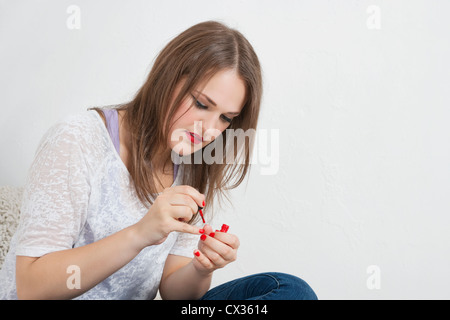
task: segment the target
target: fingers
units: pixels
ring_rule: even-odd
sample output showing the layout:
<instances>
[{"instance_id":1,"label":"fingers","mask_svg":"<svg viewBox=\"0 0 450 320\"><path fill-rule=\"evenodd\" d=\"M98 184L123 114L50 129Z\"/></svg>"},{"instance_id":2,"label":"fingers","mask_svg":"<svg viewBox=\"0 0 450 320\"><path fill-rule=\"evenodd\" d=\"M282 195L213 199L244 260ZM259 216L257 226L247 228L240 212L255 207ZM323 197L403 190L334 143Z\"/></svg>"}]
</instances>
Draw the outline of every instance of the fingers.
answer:
<instances>
[{"instance_id":1,"label":"fingers","mask_svg":"<svg viewBox=\"0 0 450 320\"><path fill-rule=\"evenodd\" d=\"M199 272L203 272L207 275L217 269L222 268L231 262L235 261L237 257L237 249L239 248L240 244L238 237L232 234L227 233L229 227L226 224L222 225L222 229L214 232L210 225L206 224L203 228L199 230L201 234L198 249L194 250L194 256L193 263Z\"/></svg>"},{"instance_id":2,"label":"fingers","mask_svg":"<svg viewBox=\"0 0 450 320\"><path fill-rule=\"evenodd\" d=\"M203 227L205 233L209 235L209 234L213 232L213 230L212 226L208 225L210 224L205 224Z\"/></svg>"},{"instance_id":3,"label":"fingers","mask_svg":"<svg viewBox=\"0 0 450 320\"><path fill-rule=\"evenodd\" d=\"M192 214L196 214L198 210L198 207L196 202L190 196L185 194L178 193L168 197L168 199L169 203L173 206L186 206L190 208L192 212Z\"/></svg>"},{"instance_id":4,"label":"fingers","mask_svg":"<svg viewBox=\"0 0 450 320\"><path fill-rule=\"evenodd\" d=\"M176 193L183 194L190 196L195 202L197 206L204 207L205 205L205 196L199 192L199 191L192 187L187 185L179 185L181 186L176 186L168 188L166 188L163 192L163 194L172 194ZM197 212L197 208L195 208L195 212Z\"/></svg>"},{"instance_id":5,"label":"fingers","mask_svg":"<svg viewBox=\"0 0 450 320\"><path fill-rule=\"evenodd\" d=\"M179 221L174 221L174 226L173 230L176 231L186 233L196 234L196 235L200 234L199 229L200 231L200 228L194 225L192 225Z\"/></svg>"},{"instance_id":6,"label":"fingers","mask_svg":"<svg viewBox=\"0 0 450 320\"><path fill-rule=\"evenodd\" d=\"M239 242L238 238L234 235L221 232L216 232L214 233L210 233L209 235L203 234L200 238L199 250L214 264L219 267L224 265L235 260L237 255L237 250L239 246Z\"/></svg>"},{"instance_id":7,"label":"fingers","mask_svg":"<svg viewBox=\"0 0 450 320\"><path fill-rule=\"evenodd\" d=\"M192 216L199 212L199 207L205 207L205 196L193 187L186 185L176 186L164 189L163 193L158 196L159 200L166 203L170 204L170 209L166 211L171 217L180 221L187 221L191 220ZM183 208L186 207L190 209L190 213Z\"/></svg>"},{"instance_id":8,"label":"fingers","mask_svg":"<svg viewBox=\"0 0 450 320\"><path fill-rule=\"evenodd\" d=\"M203 223L205 223L203 216L202 211L198 209L205 207L205 196L193 187L186 185L182 185L180 186L176 186L164 189L163 193L158 197L164 197L168 201L171 206L188 206L191 208L192 214L197 214L199 211L202 218ZM188 218L177 216L178 217L172 216L178 220L187 221L191 219L191 217ZM183 213L184 217L184 211L180 211Z\"/></svg>"},{"instance_id":9,"label":"fingers","mask_svg":"<svg viewBox=\"0 0 450 320\"><path fill-rule=\"evenodd\" d=\"M179 206L175 205L177 206L171 206L169 210L169 215L176 220L184 222L188 222L192 217L194 213L193 213L191 208L187 206Z\"/></svg>"},{"instance_id":10,"label":"fingers","mask_svg":"<svg viewBox=\"0 0 450 320\"><path fill-rule=\"evenodd\" d=\"M194 253L195 258L194 259L194 264L197 263L198 265L199 263L203 270L205 270L207 274L208 272L208 270L212 270L215 269L214 264L200 251L196 249L193 253Z\"/></svg>"},{"instance_id":11,"label":"fingers","mask_svg":"<svg viewBox=\"0 0 450 320\"><path fill-rule=\"evenodd\" d=\"M213 232L208 232L209 229L206 227L210 225L205 225L204 230L205 228L205 233L209 234L211 239L212 238L224 244L225 244L235 250L239 248L240 244L239 238L236 235L224 232L218 231ZM211 242L208 238L208 243L213 243L215 242ZM212 231L212 227L211 230Z\"/></svg>"}]
</instances>

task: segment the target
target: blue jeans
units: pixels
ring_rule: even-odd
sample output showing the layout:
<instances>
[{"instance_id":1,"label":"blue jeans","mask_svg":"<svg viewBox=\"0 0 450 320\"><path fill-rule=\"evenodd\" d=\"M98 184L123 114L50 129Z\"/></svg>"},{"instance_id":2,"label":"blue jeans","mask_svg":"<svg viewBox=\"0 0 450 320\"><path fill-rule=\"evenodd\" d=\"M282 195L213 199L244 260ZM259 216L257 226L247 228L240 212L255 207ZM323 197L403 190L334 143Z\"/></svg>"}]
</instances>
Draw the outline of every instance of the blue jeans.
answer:
<instances>
[{"instance_id":1,"label":"blue jeans","mask_svg":"<svg viewBox=\"0 0 450 320\"><path fill-rule=\"evenodd\" d=\"M218 286L208 291L200 300L317 300L317 296L308 284L300 278L284 273L279 273L272 272L268 273L262 273L248 276L231 281Z\"/></svg>"}]
</instances>

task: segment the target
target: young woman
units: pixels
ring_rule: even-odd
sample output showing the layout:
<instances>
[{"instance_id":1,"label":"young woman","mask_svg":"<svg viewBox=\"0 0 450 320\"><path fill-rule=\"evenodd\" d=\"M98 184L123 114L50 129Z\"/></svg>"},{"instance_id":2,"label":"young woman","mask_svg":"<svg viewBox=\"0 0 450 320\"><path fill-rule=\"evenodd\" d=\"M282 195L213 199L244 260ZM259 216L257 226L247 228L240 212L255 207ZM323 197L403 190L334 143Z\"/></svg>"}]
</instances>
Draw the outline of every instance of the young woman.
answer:
<instances>
[{"instance_id":1,"label":"young woman","mask_svg":"<svg viewBox=\"0 0 450 320\"><path fill-rule=\"evenodd\" d=\"M262 92L262 80L259 61L250 43L237 31L216 22L204 22L191 27L172 40L159 54L145 83L131 102L115 108L98 108L70 117L54 126L43 138L31 167L21 209L22 220L14 237L0 275L0 297L8 299L71 299L153 299L159 289L163 299L316 299L315 293L303 280L287 274L271 273L248 276L209 290L213 271L235 260L239 244L239 238L230 232L213 230L210 225L201 223L199 207L203 209L208 220L214 200L224 196L227 189L239 186L249 168L251 145L240 146L243 151L234 155L234 161L225 160L227 144L239 149L234 140L219 144L219 140L226 141L226 129L256 130ZM209 162L195 157L208 146L215 147L215 156L222 154L224 161ZM174 153L182 162L174 165Z\"/></svg>"}]
</instances>

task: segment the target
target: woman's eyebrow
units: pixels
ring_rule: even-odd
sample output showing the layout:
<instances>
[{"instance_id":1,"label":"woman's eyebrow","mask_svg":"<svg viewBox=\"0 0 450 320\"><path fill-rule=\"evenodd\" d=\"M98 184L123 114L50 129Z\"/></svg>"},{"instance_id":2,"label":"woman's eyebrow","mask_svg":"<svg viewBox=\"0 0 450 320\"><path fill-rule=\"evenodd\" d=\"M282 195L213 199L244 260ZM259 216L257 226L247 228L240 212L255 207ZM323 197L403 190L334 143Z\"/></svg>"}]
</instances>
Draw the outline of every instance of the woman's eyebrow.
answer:
<instances>
[{"instance_id":1,"label":"woman's eyebrow","mask_svg":"<svg viewBox=\"0 0 450 320\"><path fill-rule=\"evenodd\" d=\"M210 103L215 106L217 106L217 104L209 97L205 94L203 93L199 93L202 94L204 96L205 96L209 103Z\"/></svg>"},{"instance_id":2,"label":"woman's eyebrow","mask_svg":"<svg viewBox=\"0 0 450 320\"><path fill-rule=\"evenodd\" d=\"M217 105L210 97L205 94L201 92L197 92L200 94L204 96L208 101L210 103L214 106L217 107ZM226 112L226 114L237 115L241 114L239 113L241 112Z\"/></svg>"}]
</instances>

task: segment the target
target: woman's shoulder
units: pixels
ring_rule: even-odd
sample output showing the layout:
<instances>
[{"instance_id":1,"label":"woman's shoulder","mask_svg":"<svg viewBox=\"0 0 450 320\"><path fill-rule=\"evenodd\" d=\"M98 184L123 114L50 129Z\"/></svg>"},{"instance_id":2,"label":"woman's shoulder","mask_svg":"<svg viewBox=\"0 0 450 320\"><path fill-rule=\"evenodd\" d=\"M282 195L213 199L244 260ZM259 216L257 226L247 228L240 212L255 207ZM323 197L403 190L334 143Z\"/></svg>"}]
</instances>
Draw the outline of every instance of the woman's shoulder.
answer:
<instances>
[{"instance_id":1,"label":"woman's shoulder","mask_svg":"<svg viewBox=\"0 0 450 320\"><path fill-rule=\"evenodd\" d=\"M68 130L89 130L98 129L98 125L101 123L101 119L98 114L95 110L88 110L86 111L69 114L58 121L55 125Z\"/></svg>"},{"instance_id":2,"label":"woman's shoulder","mask_svg":"<svg viewBox=\"0 0 450 320\"><path fill-rule=\"evenodd\" d=\"M105 139L102 129L102 122L96 111L89 110L87 111L70 114L61 119L53 124L41 138L37 151L38 154L41 150L47 150L48 148L58 150L66 150L75 148L79 150L81 149L86 152L89 152L98 147L100 141Z\"/></svg>"},{"instance_id":3,"label":"woman's shoulder","mask_svg":"<svg viewBox=\"0 0 450 320\"><path fill-rule=\"evenodd\" d=\"M70 114L59 120L51 126L47 132L44 136L44 138L63 139L69 138L76 139L82 138L93 134L97 135L102 133L100 123L101 125L101 120L94 110L89 110L87 111Z\"/></svg>"}]
</instances>

